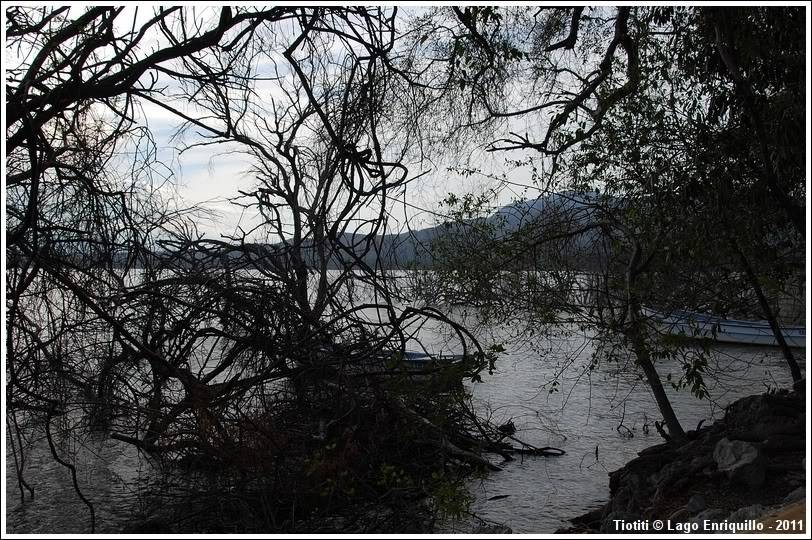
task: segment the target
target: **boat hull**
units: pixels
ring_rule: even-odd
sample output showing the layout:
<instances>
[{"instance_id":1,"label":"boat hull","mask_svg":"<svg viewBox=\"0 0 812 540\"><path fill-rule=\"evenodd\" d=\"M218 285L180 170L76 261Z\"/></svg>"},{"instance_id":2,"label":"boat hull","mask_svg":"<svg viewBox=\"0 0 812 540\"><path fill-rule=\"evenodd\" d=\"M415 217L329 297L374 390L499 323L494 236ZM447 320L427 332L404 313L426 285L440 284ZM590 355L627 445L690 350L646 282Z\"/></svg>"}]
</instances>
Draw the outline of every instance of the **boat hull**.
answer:
<instances>
[{"instance_id":1,"label":"boat hull","mask_svg":"<svg viewBox=\"0 0 812 540\"><path fill-rule=\"evenodd\" d=\"M444 365L448 365L452 363L460 362L464 359L464 355L452 355L446 354L430 355L426 353L407 351L403 355L397 354L403 365L412 369L421 369L432 366Z\"/></svg>"},{"instance_id":2,"label":"boat hull","mask_svg":"<svg viewBox=\"0 0 812 540\"><path fill-rule=\"evenodd\" d=\"M711 315L682 311L665 314L649 309L645 309L643 314L655 321L660 329L671 335L680 335L700 339L705 338L724 343L751 345L778 346L778 344L768 321L729 319ZM806 347L806 337L805 326L781 326L784 339L789 347L802 348Z\"/></svg>"}]
</instances>

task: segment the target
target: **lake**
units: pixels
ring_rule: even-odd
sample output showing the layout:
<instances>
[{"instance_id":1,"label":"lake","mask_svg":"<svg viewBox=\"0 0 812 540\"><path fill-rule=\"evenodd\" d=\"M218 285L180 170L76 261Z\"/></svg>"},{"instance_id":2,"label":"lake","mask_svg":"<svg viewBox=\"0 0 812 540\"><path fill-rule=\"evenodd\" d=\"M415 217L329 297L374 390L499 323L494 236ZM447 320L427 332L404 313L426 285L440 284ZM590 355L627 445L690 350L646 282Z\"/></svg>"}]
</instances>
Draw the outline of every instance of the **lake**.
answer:
<instances>
[{"instance_id":1,"label":"lake","mask_svg":"<svg viewBox=\"0 0 812 540\"><path fill-rule=\"evenodd\" d=\"M553 335L516 342L512 325L479 327L475 335L484 342L505 342L507 350L501 357L492 376L483 372L483 383L467 383L478 411L498 423L513 421L518 429L516 437L536 446L553 446L566 451L563 457L529 457L502 464L504 470L469 482L469 488L474 500L472 509L484 519L506 524L518 533L552 533L571 518L604 504L608 497L608 472L619 468L644 448L662 442L653 424L660 416L648 387L630 368L631 359L621 357L589 369L595 347L591 336L574 328L557 328ZM132 517L149 513L152 503L143 494L158 481L156 469L132 447L112 440L90 436L82 440L66 437L64 442L77 452L78 483L97 511L97 532L119 532ZM713 352L707 378L710 397L699 401L686 391L677 391L665 384L684 429L693 429L701 419L709 423L723 416L725 406L742 396L791 385L791 378L778 349L764 347L718 346ZM52 460L45 441L34 441L26 462L25 478L35 491L35 499L21 505L10 447L6 459L8 476L6 488L8 532L22 533L79 533L88 531L88 511L73 491L69 471ZM439 327L422 326L418 339L432 352L460 352ZM679 376L682 370L678 364L658 363L657 368L662 378ZM447 307L448 313L458 319L468 317L462 307ZM805 351L795 349L803 368L805 372ZM446 531L462 530L463 525L446 524Z\"/></svg>"}]
</instances>

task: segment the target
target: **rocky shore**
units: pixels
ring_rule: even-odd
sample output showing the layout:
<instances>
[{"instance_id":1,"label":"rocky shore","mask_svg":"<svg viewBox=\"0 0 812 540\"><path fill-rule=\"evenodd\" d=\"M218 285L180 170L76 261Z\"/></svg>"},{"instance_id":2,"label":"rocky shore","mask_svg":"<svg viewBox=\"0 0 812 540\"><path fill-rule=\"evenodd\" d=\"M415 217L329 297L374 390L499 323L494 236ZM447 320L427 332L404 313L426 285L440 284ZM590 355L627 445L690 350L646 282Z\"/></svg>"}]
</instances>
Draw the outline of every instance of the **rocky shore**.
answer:
<instances>
[{"instance_id":1,"label":"rocky shore","mask_svg":"<svg viewBox=\"0 0 812 540\"><path fill-rule=\"evenodd\" d=\"M602 507L571 520L573 527L558 532L576 533L658 532L641 528L637 531L619 530L618 519L628 524L642 519L645 524L661 519L666 524L687 526L698 532L709 532L704 527L710 524L719 532L734 532L721 529L732 523L764 524L766 533L775 520L769 518L778 515L789 520L802 520L805 501L805 441L806 411L803 379L792 389L745 397L727 407L724 419L690 432L688 442L681 445L668 442L645 449L621 469L610 473L610 501ZM787 530L782 532L797 533L802 531Z\"/></svg>"}]
</instances>

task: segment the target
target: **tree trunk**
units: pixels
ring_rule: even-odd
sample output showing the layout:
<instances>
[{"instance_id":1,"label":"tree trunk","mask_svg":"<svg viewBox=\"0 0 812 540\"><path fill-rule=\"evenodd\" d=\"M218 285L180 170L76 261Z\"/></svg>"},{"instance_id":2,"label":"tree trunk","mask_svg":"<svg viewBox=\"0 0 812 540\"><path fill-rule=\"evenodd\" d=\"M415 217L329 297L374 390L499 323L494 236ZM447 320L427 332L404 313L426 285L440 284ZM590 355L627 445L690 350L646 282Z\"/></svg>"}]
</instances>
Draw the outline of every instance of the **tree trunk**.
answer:
<instances>
[{"instance_id":1,"label":"tree trunk","mask_svg":"<svg viewBox=\"0 0 812 540\"><path fill-rule=\"evenodd\" d=\"M634 291L633 283L640 270L641 251L639 243L635 240L633 252L628 265L626 276L627 310L628 308L629 322L624 334L631 342L638 364L642 367L669 432L671 438L674 442L681 443L686 440L685 432L676 415L666 394L658 374L653 364L650 352L640 319L641 305Z\"/></svg>"},{"instance_id":2,"label":"tree trunk","mask_svg":"<svg viewBox=\"0 0 812 540\"><path fill-rule=\"evenodd\" d=\"M793 382L799 381L802 377L799 366L793 354L784 337L778 322L760 285L758 278L752 268L746 256L737 243L733 241L734 247L740 259L742 266L755 293L759 302L762 313L765 318L769 323L776 340L789 367Z\"/></svg>"},{"instance_id":3,"label":"tree trunk","mask_svg":"<svg viewBox=\"0 0 812 540\"><path fill-rule=\"evenodd\" d=\"M680 443L686 440L686 434L679 421L668 398L658 374L651 360L650 352L644 338L639 329L639 323L635 312L633 323L633 328L628 335L631 340L637 361L645 373L649 385L653 393L659 409L662 414L670 436L673 441Z\"/></svg>"}]
</instances>

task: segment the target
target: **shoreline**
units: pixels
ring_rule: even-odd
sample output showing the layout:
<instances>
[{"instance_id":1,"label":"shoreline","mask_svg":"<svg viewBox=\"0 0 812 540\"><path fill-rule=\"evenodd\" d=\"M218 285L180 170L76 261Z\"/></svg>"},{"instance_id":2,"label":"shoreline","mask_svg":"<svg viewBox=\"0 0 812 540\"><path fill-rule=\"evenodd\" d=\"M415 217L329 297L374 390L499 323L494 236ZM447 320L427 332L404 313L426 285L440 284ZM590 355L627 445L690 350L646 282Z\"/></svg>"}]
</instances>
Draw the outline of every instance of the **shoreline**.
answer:
<instances>
[{"instance_id":1,"label":"shoreline","mask_svg":"<svg viewBox=\"0 0 812 540\"><path fill-rule=\"evenodd\" d=\"M724 418L708 426L688 432L689 441L681 446L667 442L644 449L623 467L610 473L610 496L608 502L596 509L571 519L572 526L555 531L559 533L666 533L707 532L730 533L732 527L744 532L804 533L806 469L805 448L806 413L805 408L805 378L789 389L741 398L728 406Z\"/></svg>"}]
</instances>

